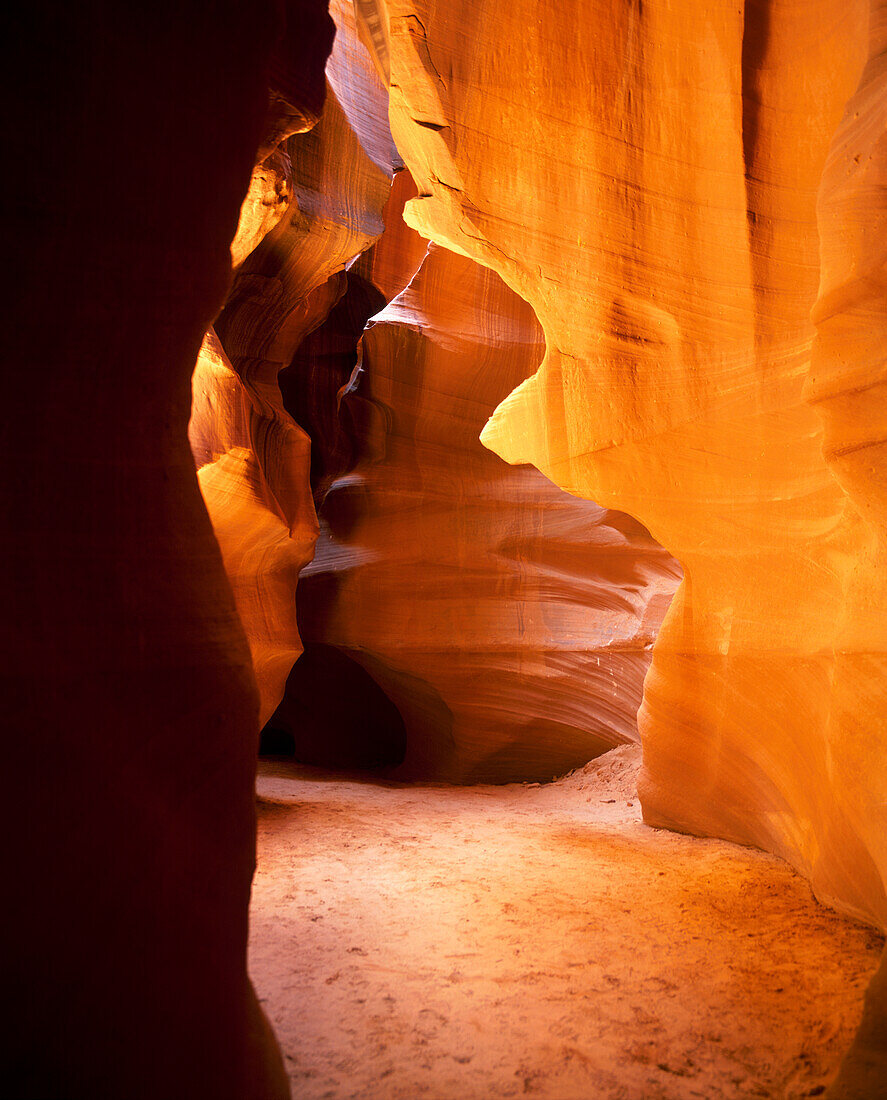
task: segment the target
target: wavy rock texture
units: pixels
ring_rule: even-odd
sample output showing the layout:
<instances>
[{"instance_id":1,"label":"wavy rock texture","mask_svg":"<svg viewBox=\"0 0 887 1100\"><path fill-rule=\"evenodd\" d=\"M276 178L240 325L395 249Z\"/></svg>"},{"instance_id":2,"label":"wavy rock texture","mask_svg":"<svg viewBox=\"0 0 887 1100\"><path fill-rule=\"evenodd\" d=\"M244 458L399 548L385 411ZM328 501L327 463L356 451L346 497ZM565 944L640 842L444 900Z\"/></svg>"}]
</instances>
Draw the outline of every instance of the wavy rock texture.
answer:
<instances>
[{"instance_id":1,"label":"wavy rock texture","mask_svg":"<svg viewBox=\"0 0 887 1100\"><path fill-rule=\"evenodd\" d=\"M93 0L84 5L48 4L21 8L4 59L5 151L22 170L4 175L3 240L15 277L7 296L3 504L2 649L5 737L0 830L5 871L3 991L7 1003L0 1043L0 1092L5 1098L281 1100L288 1092L283 1066L246 976L247 909L255 854L254 785L258 703L247 646L197 483L187 437L191 373L203 333L222 304L230 278L229 249L262 130L269 95L265 75L282 14L295 41L291 105L306 119L323 100L323 66L332 41L323 3L158 3L143 7Z\"/></svg>"},{"instance_id":2,"label":"wavy rock texture","mask_svg":"<svg viewBox=\"0 0 887 1100\"><path fill-rule=\"evenodd\" d=\"M424 260L429 244L405 224L402 217L406 202L418 193L408 171L400 171L396 176L382 213L385 229L381 237L349 266L342 282L344 292L323 323L302 340L289 365L278 375L285 407L306 430L311 440L311 483L316 503L320 505L333 479L353 465L355 447L373 429L363 423L360 413L371 407L340 400L339 391L347 387L356 366L359 340L368 320L407 287Z\"/></svg>"},{"instance_id":3,"label":"wavy rock texture","mask_svg":"<svg viewBox=\"0 0 887 1100\"><path fill-rule=\"evenodd\" d=\"M824 456L847 497L846 510L863 526L860 551L846 569L846 601L836 640L833 685L831 759L836 799L878 868L887 867L887 752L883 730L887 700L887 431L887 103L887 3L873 0L870 12L868 62L833 141L819 192L819 221L822 263L819 295L813 314L817 332L806 396L824 420ZM868 992L862 1026L829 1096L835 1100L887 1096L887 954Z\"/></svg>"},{"instance_id":4,"label":"wavy rock texture","mask_svg":"<svg viewBox=\"0 0 887 1100\"><path fill-rule=\"evenodd\" d=\"M212 328L204 338L192 380L193 398L189 434L200 486L248 641L260 699L260 722L263 726L278 700L293 663L300 651L294 594L299 571L313 556L317 525L307 480L311 446L304 432L278 410L279 400L264 395L253 379L245 380L232 366Z\"/></svg>"},{"instance_id":5,"label":"wavy rock texture","mask_svg":"<svg viewBox=\"0 0 887 1100\"><path fill-rule=\"evenodd\" d=\"M545 347L533 312L493 271L434 245L407 289L371 320L361 342L361 367L341 396L341 413L359 427L356 460L347 473L333 479L324 496L317 555L300 582L300 623L306 642L333 645L367 669L400 711L407 729L407 758L401 773L467 782L551 778L636 735L635 718L652 643L678 580L677 566L634 519L566 495L531 467L511 468L480 445L478 435L494 405L537 366ZM317 707L318 684L304 683L288 704Z\"/></svg>"},{"instance_id":6,"label":"wavy rock texture","mask_svg":"<svg viewBox=\"0 0 887 1100\"><path fill-rule=\"evenodd\" d=\"M843 613L836 630L832 689L830 750L832 774L837 781L835 797L879 869L887 867L887 534L887 172L887 4L878 1L871 7L870 58L834 139L819 193L819 220L822 259L819 296L813 314L817 332L806 395L824 421L824 458L845 493L846 522L858 526L859 548L841 573L845 589Z\"/></svg>"},{"instance_id":7,"label":"wavy rock texture","mask_svg":"<svg viewBox=\"0 0 887 1100\"><path fill-rule=\"evenodd\" d=\"M331 7L338 31L327 69L329 91L322 119L310 132L293 134L255 169L231 254L239 269L225 309L205 341L193 379L193 404L190 434L201 487L249 642L261 698L261 721L263 726L281 699L288 674L302 650L296 617L295 592L299 571L311 558L318 528L309 486L310 440L285 410L276 378L306 334L319 325L344 291L343 268L383 232L382 214L398 162L386 118L387 96L357 35L350 6L342 0Z\"/></svg>"},{"instance_id":8,"label":"wavy rock texture","mask_svg":"<svg viewBox=\"0 0 887 1100\"><path fill-rule=\"evenodd\" d=\"M367 321L406 287L423 262L429 244L406 225L402 217L405 203L418 193L408 171L397 173L382 215L385 225L384 234L349 266L344 279L344 292L325 320L302 341L289 365L278 378L286 408L307 431L311 441L311 483L316 503L320 505L334 477L346 471L354 461L354 448L370 429L364 425L359 413L370 409L355 402L340 401L339 391L347 387L356 366L358 344Z\"/></svg>"},{"instance_id":9,"label":"wavy rock texture","mask_svg":"<svg viewBox=\"0 0 887 1100\"><path fill-rule=\"evenodd\" d=\"M406 202L418 196L416 185L409 171L404 170L397 174L384 212L385 232L372 248L361 255L350 270L365 279L379 290L388 302L405 289L425 258L428 242L407 225L403 218Z\"/></svg>"},{"instance_id":10,"label":"wavy rock texture","mask_svg":"<svg viewBox=\"0 0 887 1100\"><path fill-rule=\"evenodd\" d=\"M814 332L809 316L820 276L815 201L829 145L866 58L868 8L855 2L644 3L475 0L389 0L379 5L360 0L366 38L379 42L379 66L390 73L392 133L421 193L407 208L407 218L421 233L494 267L534 308L546 332L547 352L539 372L504 402L484 433L485 443L512 462L531 462L570 491L633 514L681 561L686 575L657 642L640 718L645 751L644 805L648 822L760 845L783 854L811 878L819 895L883 927L886 921L884 844L875 837L887 739L880 658L855 654L854 691L867 718L863 730L849 723L836 677L853 601L848 591L870 553L871 535L823 458L821 421L802 396Z\"/></svg>"}]
</instances>

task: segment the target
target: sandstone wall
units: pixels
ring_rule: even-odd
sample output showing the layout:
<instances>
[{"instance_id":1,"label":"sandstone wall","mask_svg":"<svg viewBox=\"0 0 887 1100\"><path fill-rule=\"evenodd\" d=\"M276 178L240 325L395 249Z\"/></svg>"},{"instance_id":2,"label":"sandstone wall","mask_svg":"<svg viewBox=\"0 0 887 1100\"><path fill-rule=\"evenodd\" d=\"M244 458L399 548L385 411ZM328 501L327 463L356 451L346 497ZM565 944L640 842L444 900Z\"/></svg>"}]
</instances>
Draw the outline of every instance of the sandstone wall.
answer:
<instances>
[{"instance_id":1,"label":"sandstone wall","mask_svg":"<svg viewBox=\"0 0 887 1100\"><path fill-rule=\"evenodd\" d=\"M318 527L309 486L310 438L284 409L276 375L290 362L301 340L324 320L344 291L343 268L383 232L382 210L387 200L397 159L386 120L387 97L357 36L350 5L343 1L331 5L338 32L327 67L329 88L322 120L308 132L294 132L256 166L232 247L237 272L223 312L205 340L194 375L190 436L202 490L248 639L260 695L260 719L263 726L282 698L286 679L302 648L298 631L295 596L299 571L312 557Z\"/></svg>"},{"instance_id":2,"label":"sandstone wall","mask_svg":"<svg viewBox=\"0 0 887 1100\"><path fill-rule=\"evenodd\" d=\"M352 426L354 458L324 490L317 555L301 576L299 592L300 623L306 643L334 646L368 671L401 713L406 729L407 760L396 774L463 782L550 779L637 735L635 719L650 649L679 577L675 563L632 518L566 495L532 467L510 467L481 446L477 436L497 403L536 368L545 347L534 312L489 269L434 245L408 287L370 320L360 342L360 366L339 395L339 419ZM321 710L319 679L291 680L287 700L275 719L298 737L307 712ZM346 742L331 713L327 738ZM392 737L365 721L365 737ZM340 691L359 690L342 672Z\"/></svg>"},{"instance_id":3,"label":"sandstone wall","mask_svg":"<svg viewBox=\"0 0 887 1100\"><path fill-rule=\"evenodd\" d=\"M229 250L269 105L266 70L285 15L291 39L288 60L277 65L276 98L309 125L323 104L322 68L332 37L323 4L156 3L145 9L90 0L83 4L29 4L17 10L4 41L5 152L14 170L4 174L3 235L11 274L6 302L3 461L2 669L5 725L1 832L4 842L4 1022L0 1046L0 1094L12 1098L280 1098L287 1095L285 1074L245 974L247 909L254 858L254 782L258 703L247 646L199 491L187 439L191 373L203 334L224 300L230 278Z\"/></svg>"},{"instance_id":4,"label":"sandstone wall","mask_svg":"<svg viewBox=\"0 0 887 1100\"><path fill-rule=\"evenodd\" d=\"M803 394L815 331L810 318L820 274L816 198L829 146L868 55L867 6L859 2L636 3L473 0L359 0L367 41L375 42L381 70L390 73L392 133L421 193L407 208L407 220L423 234L492 267L533 306L545 330L547 354L537 374L503 402L484 433L485 443L512 462L531 462L568 490L635 515L681 562L686 575L656 645L640 719L645 752L644 805L648 822L760 845L783 854L811 878L820 895L881 926L887 919L880 807L887 740L880 639L853 639L853 695L863 695L864 729L847 711L839 684L854 582L872 551L872 533L822 455L822 424Z\"/></svg>"},{"instance_id":5,"label":"sandstone wall","mask_svg":"<svg viewBox=\"0 0 887 1100\"><path fill-rule=\"evenodd\" d=\"M350 557L343 587L361 614L324 616L323 630L407 700L404 653L433 688L457 722L410 765L465 778L511 775L539 750L522 718L543 704L598 746L625 736L655 607L672 568L640 524L681 560L685 578L658 640L641 710L647 821L761 845L787 856L835 905L884 927L885 904L884 363L884 8L880 0L710 0L357 0L358 24L341 0L328 110L316 130L331 32L321 3L153 5L147 14L96 1L21 8L4 70L9 111L4 225L10 271L4 455L5 748L6 996L15 1009L4 1030L0 1082L6 1097L283 1097L282 1069L245 974L246 914L254 854L252 786L258 715L274 708L299 642L291 597L314 536L307 438L283 408L275 376L342 295L344 267L379 236L391 177L403 156L418 186L407 220L463 259L439 253L365 337L365 404L391 416L362 423L352 480L331 460L327 547ZM628 658L572 626L590 595L586 534L626 584L596 589ZM883 981L837 1095L861 1095L882 1031ZM402 238L403 254L378 252L354 270L391 296L415 269L415 240ZM433 636L394 583L408 569L436 616ZM486 407L504 398L483 439L518 468L506 474L472 444ZM201 470L199 488L187 439L193 361L227 294L226 310L202 346L191 437ZM455 562L475 599L457 605L444 582ZM504 397L541 352L533 315L541 322L546 354L535 376ZM488 604L474 570L479 559L499 580ZM530 648L500 660L514 622ZM525 462L589 503L558 497ZM501 740L481 745L477 730L513 723ZM422 502L424 530L402 514L409 499ZM547 747L566 766L561 732L547 730ZM478 642L471 662L456 655L455 638ZM610 692L627 663L630 698ZM369 578L399 617L387 623Z\"/></svg>"},{"instance_id":6,"label":"sandstone wall","mask_svg":"<svg viewBox=\"0 0 887 1100\"><path fill-rule=\"evenodd\" d=\"M401 171L387 121L388 93L359 39L350 4L332 6L340 33L327 67L330 89L324 119L310 133L291 136L256 168L232 249L238 272L224 312L205 342L195 374L191 435L200 481L251 648L265 722L286 693L270 724L268 743L283 732L304 761L396 764L410 747L402 774L470 781L550 778L637 734L636 715L651 645L676 583L676 565L633 519L566 496L531 468L514 472L480 446L476 437L498 401L536 368L545 348L532 310L490 271L440 248L414 280L427 244L402 221L403 203L418 194L409 174ZM360 371L350 383L362 323L398 293L395 312L380 314L362 343ZM309 476L323 524L317 560L307 573L317 529L308 491ZM299 666L299 628L312 649Z\"/></svg>"}]
</instances>

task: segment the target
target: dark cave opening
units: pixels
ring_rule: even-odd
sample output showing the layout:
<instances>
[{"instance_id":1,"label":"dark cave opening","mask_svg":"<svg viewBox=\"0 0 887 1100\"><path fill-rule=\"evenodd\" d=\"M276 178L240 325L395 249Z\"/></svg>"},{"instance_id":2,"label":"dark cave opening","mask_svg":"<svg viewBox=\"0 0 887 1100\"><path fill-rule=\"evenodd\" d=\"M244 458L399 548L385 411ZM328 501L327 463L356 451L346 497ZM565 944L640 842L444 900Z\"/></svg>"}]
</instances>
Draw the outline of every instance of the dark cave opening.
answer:
<instances>
[{"instance_id":1,"label":"dark cave opening","mask_svg":"<svg viewBox=\"0 0 887 1100\"><path fill-rule=\"evenodd\" d=\"M397 708L361 665L334 646L309 642L289 675L283 700L263 730L260 743L260 754L290 756L305 764L334 769L370 769L395 767L404 761L407 739L405 724Z\"/></svg>"}]
</instances>

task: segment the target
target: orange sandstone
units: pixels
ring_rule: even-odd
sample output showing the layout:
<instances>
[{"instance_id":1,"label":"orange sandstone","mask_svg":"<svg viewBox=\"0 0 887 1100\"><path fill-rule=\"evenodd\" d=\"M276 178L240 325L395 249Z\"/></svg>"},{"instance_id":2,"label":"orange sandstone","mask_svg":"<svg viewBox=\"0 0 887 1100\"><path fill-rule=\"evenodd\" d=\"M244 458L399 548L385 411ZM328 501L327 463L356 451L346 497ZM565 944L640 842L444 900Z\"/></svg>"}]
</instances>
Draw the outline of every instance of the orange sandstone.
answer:
<instances>
[{"instance_id":1,"label":"orange sandstone","mask_svg":"<svg viewBox=\"0 0 887 1100\"><path fill-rule=\"evenodd\" d=\"M299 571L311 558L318 528L309 486L310 440L284 409L276 376L290 361L302 338L321 322L343 292L341 270L382 233L381 212L387 200L396 160L385 115L386 95L355 32L348 4L333 4L338 33L327 71L330 86L322 120L310 132L291 135L255 169L231 252L238 269L224 311L205 340L194 376L190 433L201 487L248 639L260 693L262 725L269 718L282 697L288 673L302 650L296 617L295 595Z\"/></svg>"},{"instance_id":2,"label":"orange sandstone","mask_svg":"<svg viewBox=\"0 0 887 1100\"><path fill-rule=\"evenodd\" d=\"M358 427L355 461L327 486L319 512L322 527L316 557L303 573L299 590L300 623L305 643L333 645L366 669L398 708L406 726L407 757L398 774L462 782L550 779L625 741L637 739L635 717L652 644L679 577L676 565L634 519L564 494L532 467L509 467L479 444L478 433L499 400L536 368L545 348L533 311L495 273L459 255L432 245L422 266L404 291L370 320L361 341L360 366L339 397L340 418ZM292 682L277 722L289 725L297 741L305 712L323 713L327 684L301 678ZM340 679L338 691L357 692L358 684ZM330 729L327 735L345 740L347 732Z\"/></svg>"},{"instance_id":3,"label":"orange sandstone","mask_svg":"<svg viewBox=\"0 0 887 1100\"><path fill-rule=\"evenodd\" d=\"M547 352L539 371L502 403L482 438L511 462L531 462L566 489L636 516L680 561L686 574L656 645L640 717L646 764L641 788L647 821L756 844L780 853L810 876L819 895L882 927L887 920L882 810L887 724L880 633L849 626L865 618L851 589L868 571L875 537L822 452L822 423L802 394L815 334L810 315L821 274L815 203L828 148L868 54L868 5L819 0L804 3L579 2L476 0L361 2L366 39L376 42L380 69L390 74L392 132L421 192L407 207L407 220L425 235L490 266L533 306L546 334Z\"/></svg>"}]
</instances>

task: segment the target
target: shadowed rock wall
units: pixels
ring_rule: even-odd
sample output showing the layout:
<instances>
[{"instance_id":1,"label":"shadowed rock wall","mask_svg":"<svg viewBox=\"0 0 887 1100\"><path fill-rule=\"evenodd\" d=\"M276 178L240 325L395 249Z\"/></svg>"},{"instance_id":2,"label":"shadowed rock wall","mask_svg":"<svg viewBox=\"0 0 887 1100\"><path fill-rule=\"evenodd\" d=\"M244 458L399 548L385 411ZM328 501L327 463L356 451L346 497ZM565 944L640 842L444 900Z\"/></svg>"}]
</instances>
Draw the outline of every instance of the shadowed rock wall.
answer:
<instances>
[{"instance_id":1,"label":"shadowed rock wall","mask_svg":"<svg viewBox=\"0 0 887 1100\"><path fill-rule=\"evenodd\" d=\"M16 170L4 175L3 235L13 280L6 297L3 462L3 592L4 784L0 830L4 840L4 1024L0 1048L0 1094L12 1098L281 1098L288 1093L280 1059L248 984L245 958L249 891L254 859L254 780L258 703L247 645L197 484L187 438L191 373L204 332L223 302L230 280L229 248L266 118L270 57L277 103L308 125L323 103L322 67L331 42L324 4L164 3L146 9L89 0L82 4L29 4L14 11L4 42L5 153ZM289 43L287 60L271 56L276 38Z\"/></svg>"}]
</instances>

